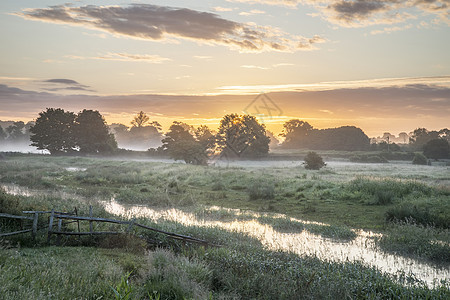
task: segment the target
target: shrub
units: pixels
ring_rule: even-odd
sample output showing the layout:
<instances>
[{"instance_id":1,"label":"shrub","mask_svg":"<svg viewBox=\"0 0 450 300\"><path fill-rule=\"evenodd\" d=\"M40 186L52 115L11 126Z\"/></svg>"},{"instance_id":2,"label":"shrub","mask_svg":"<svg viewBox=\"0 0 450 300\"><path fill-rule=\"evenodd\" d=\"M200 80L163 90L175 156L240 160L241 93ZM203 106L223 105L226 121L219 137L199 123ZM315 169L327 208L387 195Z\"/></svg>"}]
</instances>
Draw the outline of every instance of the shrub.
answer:
<instances>
[{"instance_id":1,"label":"shrub","mask_svg":"<svg viewBox=\"0 0 450 300\"><path fill-rule=\"evenodd\" d=\"M412 163L416 165L427 165L427 158L421 153L415 153Z\"/></svg>"},{"instance_id":2,"label":"shrub","mask_svg":"<svg viewBox=\"0 0 450 300\"><path fill-rule=\"evenodd\" d=\"M304 164L306 169L314 170L318 170L326 165L323 160L322 157L315 152L308 152L304 160Z\"/></svg>"}]
</instances>

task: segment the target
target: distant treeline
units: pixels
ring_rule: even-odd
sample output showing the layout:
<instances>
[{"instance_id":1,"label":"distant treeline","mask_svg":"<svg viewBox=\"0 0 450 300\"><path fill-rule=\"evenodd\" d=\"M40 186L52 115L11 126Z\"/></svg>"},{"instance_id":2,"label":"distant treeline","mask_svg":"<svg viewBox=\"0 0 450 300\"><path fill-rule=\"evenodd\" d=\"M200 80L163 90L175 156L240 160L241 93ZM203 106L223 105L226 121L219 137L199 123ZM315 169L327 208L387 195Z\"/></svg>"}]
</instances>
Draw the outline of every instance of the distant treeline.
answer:
<instances>
[{"instance_id":1,"label":"distant treeline","mask_svg":"<svg viewBox=\"0 0 450 300\"><path fill-rule=\"evenodd\" d=\"M228 114L223 117L216 132L205 126L194 127L182 122L174 121L167 132L163 133L158 122L150 120L149 116L141 110L131 121L131 127L116 123L108 126L99 111L85 110L77 114L59 109L49 108L45 111L41 112L35 122L13 122L4 130L0 125L0 146L3 141L27 142L41 150L48 150L51 154L78 153L129 153L120 147L136 150L148 150L149 155L161 155L196 164L205 164L212 156L225 156L235 158L253 158L262 157L268 154L269 148L323 150L357 151L409 152L409 155L386 155L376 158L355 157L354 161L363 160L381 162L387 158L404 157L410 158L413 152L423 152L427 158L450 158L450 132L447 128L437 131L430 131L420 127L409 135L409 144L400 146L387 140L379 143L372 143L368 136L359 128L351 126L323 129L316 129L307 122L295 119L285 122L281 136L285 140L281 142L251 115Z\"/></svg>"}]
</instances>

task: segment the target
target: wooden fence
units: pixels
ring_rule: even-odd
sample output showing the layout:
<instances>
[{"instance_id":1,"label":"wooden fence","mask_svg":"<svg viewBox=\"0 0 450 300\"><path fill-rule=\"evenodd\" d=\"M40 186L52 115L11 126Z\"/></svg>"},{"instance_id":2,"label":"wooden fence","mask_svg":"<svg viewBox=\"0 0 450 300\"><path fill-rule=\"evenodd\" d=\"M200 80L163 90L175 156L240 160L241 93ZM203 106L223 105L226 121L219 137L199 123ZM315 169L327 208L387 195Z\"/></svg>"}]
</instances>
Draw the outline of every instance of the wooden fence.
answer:
<instances>
[{"instance_id":1,"label":"wooden fence","mask_svg":"<svg viewBox=\"0 0 450 300\"><path fill-rule=\"evenodd\" d=\"M92 206L89 207L89 216L78 216L77 209L75 208L74 212L59 212L54 210L48 211L22 211L25 214L34 216L22 216L0 213L0 218L6 218L32 221L31 229L23 229L23 225L21 222L21 230L12 232L4 233L0 232L0 237L9 236L31 232L33 240L34 238L35 240L38 230L45 229L47 230L47 242L50 243L52 235L57 235L56 245L59 245L61 235L71 236L98 235L119 234L119 231L94 231L93 226L95 222L104 223L111 223L123 225L128 225L126 231L127 233L131 232L134 226L159 233L163 234L171 238L206 245L211 245L210 243L204 240L180 234L169 232L141 224L135 222L135 219L128 221L94 217L93 215ZM38 227L39 215L42 214L49 214L48 220L48 224L42 227ZM63 226L71 223L77 223L77 231L63 231ZM80 229L80 221L85 221L89 222L89 231L83 232Z\"/></svg>"}]
</instances>

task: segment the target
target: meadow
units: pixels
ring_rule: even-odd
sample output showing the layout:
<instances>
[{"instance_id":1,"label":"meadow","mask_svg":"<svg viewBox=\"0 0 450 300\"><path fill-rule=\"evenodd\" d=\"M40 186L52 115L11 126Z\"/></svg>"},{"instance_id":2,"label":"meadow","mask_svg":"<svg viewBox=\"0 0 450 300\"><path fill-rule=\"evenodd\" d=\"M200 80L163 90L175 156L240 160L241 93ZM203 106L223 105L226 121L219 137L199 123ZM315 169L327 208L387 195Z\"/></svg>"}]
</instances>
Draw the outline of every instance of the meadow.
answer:
<instances>
[{"instance_id":1,"label":"meadow","mask_svg":"<svg viewBox=\"0 0 450 300\"><path fill-rule=\"evenodd\" d=\"M326 167L318 171L305 170L298 160L219 162L214 166L199 166L137 159L65 157L9 154L0 163L0 212L18 214L25 210L49 210L71 211L76 206L85 215L89 205L93 205L96 216L130 218L133 208L140 222L166 230L201 238L219 246L205 247L172 240L158 234L135 230L135 234L103 238L63 239L63 247L47 246L45 232L33 243L23 235L0 241L0 294L9 299L22 299L25 294L35 299L281 299L345 299L428 298L445 299L450 296L450 283L445 278L450 266L450 174L448 166L416 166L409 163L367 164L329 160ZM316 253L303 254L295 248L271 247L251 232L218 224L241 224L245 227L255 224L278 237L291 239L297 235L309 235L311 241L321 238L322 247L355 244L360 238L360 232L372 233L365 241L366 247L376 247L380 253L416 262L443 271L445 280L433 282L407 272L389 272L359 260L335 260ZM0 219L2 230L13 229L17 224ZM197 222L182 220L182 215L188 215ZM123 208L118 216L112 205ZM177 214L171 218L167 213L175 210Z\"/></svg>"}]
</instances>

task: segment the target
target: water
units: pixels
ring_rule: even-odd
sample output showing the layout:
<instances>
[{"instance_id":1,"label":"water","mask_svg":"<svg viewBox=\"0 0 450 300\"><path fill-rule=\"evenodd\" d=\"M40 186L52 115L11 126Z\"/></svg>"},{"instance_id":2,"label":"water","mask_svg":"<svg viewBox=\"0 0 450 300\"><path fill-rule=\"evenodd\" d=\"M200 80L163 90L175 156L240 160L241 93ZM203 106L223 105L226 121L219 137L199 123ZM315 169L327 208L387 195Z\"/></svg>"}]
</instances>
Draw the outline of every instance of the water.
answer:
<instances>
[{"instance_id":1,"label":"water","mask_svg":"<svg viewBox=\"0 0 450 300\"><path fill-rule=\"evenodd\" d=\"M194 214L182 211L174 208L166 210L159 210L143 206L125 206L112 199L110 202L102 202L106 210L110 213L130 218L135 217L151 218L156 221L161 218L187 225L210 227L218 227L226 230L245 233L260 240L263 245L270 249L289 251L302 255L312 255L320 259L338 262L353 261L360 261L369 266L376 266L379 270L392 274L404 273L410 274L432 286L434 282L450 278L450 268L437 268L415 260L383 252L376 247L374 238L381 235L372 232L360 230L354 240L347 242L342 242L316 235L304 230L300 233L281 233L276 231L269 225L261 224L255 220L223 222L223 221L199 219ZM291 220L308 223L297 219ZM260 214L254 213L256 219Z\"/></svg>"}]
</instances>

